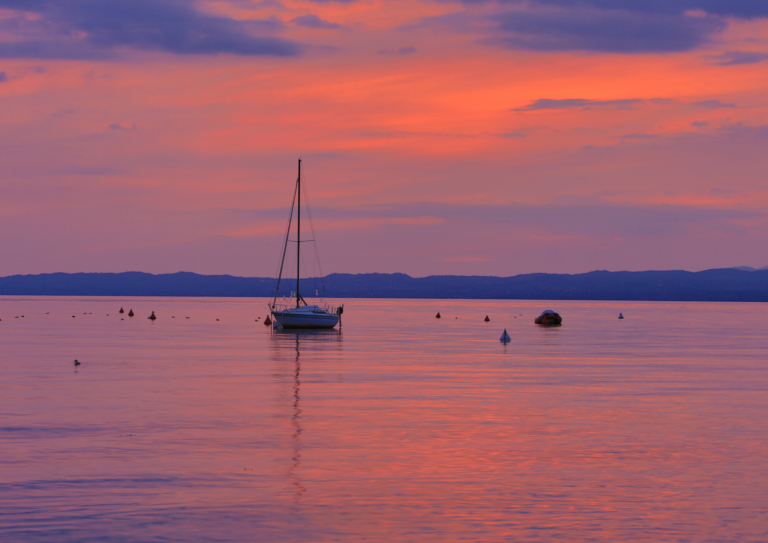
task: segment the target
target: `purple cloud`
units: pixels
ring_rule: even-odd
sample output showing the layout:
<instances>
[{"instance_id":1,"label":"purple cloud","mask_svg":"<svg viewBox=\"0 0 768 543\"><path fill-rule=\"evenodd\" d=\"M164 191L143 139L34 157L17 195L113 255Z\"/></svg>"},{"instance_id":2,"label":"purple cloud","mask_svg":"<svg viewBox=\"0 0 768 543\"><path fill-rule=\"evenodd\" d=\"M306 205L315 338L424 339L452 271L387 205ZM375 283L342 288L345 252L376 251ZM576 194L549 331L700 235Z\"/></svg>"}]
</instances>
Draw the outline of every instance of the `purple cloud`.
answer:
<instances>
[{"instance_id":1,"label":"purple cloud","mask_svg":"<svg viewBox=\"0 0 768 543\"><path fill-rule=\"evenodd\" d=\"M412 46L403 47L396 49L392 49L386 48L379 51L378 50L378 54L382 55L395 54L402 55L406 55L416 53L416 48Z\"/></svg>"},{"instance_id":2,"label":"purple cloud","mask_svg":"<svg viewBox=\"0 0 768 543\"><path fill-rule=\"evenodd\" d=\"M738 105L731 103L724 103L718 100L706 100L704 101L694 102L693 105L699 106L708 109L731 108L736 108Z\"/></svg>"},{"instance_id":3,"label":"purple cloud","mask_svg":"<svg viewBox=\"0 0 768 543\"><path fill-rule=\"evenodd\" d=\"M0 7L20 12L33 13L38 16L33 20L21 13L3 20L3 29L17 35L20 39L0 44L0 57L55 58L100 58L112 55L117 48L165 52L177 54L218 54L291 56L299 53L298 45L288 40L262 34L279 30L283 24L278 20L238 21L197 11L190 2L179 0L112 0L105 2L86 0L60 0L56 2L41 0L0 0Z\"/></svg>"},{"instance_id":4,"label":"purple cloud","mask_svg":"<svg viewBox=\"0 0 768 543\"><path fill-rule=\"evenodd\" d=\"M299 16L291 20L291 22L299 26L312 29L338 29L342 27L342 25L324 20L318 16L313 14L309 14L305 15Z\"/></svg>"},{"instance_id":5,"label":"purple cloud","mask_svg":"<svg viewBox=\"0 0 768 543\"><path fill-rule=\"evenodd\" d=\"M478 40L482 43L510 49L522 49L538 51L553 51L574 50L629 53L684 51L690 50L706 42L710 36L725 29L726 22L718 17L705 17L660 13L650 13L579 8L555 10L517 10L500 13L490 17L502 34Z\"/></svg>"},{"instance_id":6,"label":"purple cloud","mask_svg":"<svg viewBox=\"0 0 768 543\"><path fill-rule=\"evenodd\" d=\"M602 10L620 10L643 13L656 14L682 14L696 10L700 10L708 14L720 16L749 19L768 16L768 4L762 0L624 0L535 0L537 4L570 8L577 8L585 6Z\"/></svg>"}]
</instances>

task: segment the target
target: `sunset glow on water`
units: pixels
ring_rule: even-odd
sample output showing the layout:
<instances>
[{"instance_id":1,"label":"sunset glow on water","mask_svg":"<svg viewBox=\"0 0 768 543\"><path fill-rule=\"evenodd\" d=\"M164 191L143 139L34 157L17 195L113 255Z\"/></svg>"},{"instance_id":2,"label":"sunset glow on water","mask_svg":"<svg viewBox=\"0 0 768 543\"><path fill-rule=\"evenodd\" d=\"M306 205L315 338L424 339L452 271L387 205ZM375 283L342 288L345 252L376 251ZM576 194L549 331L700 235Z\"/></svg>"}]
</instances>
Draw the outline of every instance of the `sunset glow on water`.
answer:
<instances>
[{"instance_id":1,"label":"sunset glow on water","mask_svg":"<svg viewBox=\"0 0 768 543\"><path fill-rule=\"evenodd\" d=\"M319 541L765 541L768 537L768 420L768 308L759 304L708 303L394 300L346 300L341 332L279 332L262 325L267 302L244 299L0 298L0 542ZM532 321L543 309L554 309L564 317L561 328L541 328ZM506 346L498 341L505 327L512 339ZM132 319L117 312L121 306L136 313Z\"/></svg>"}]
</instances>

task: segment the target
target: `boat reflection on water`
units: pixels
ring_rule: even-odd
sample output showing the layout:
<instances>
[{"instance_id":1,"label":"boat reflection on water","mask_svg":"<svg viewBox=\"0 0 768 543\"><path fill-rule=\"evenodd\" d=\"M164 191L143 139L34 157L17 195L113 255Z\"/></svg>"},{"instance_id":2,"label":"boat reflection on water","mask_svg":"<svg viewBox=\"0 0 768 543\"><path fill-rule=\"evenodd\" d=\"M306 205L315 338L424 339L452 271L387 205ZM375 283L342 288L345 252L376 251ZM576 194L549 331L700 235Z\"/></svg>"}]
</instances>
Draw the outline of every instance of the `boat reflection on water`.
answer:
<instances>
[{"instance_id":1,"label":"boat reflection on water","mask_svg":"<svg viewBox=\"0 0 768 543\"><path fill-rule=\"evenodd\" d=\"M280 369L284 369L287 362L292 362L292 408L290 421L293 429L292 436L292 451L291 464L287 472L290 482L295 488L293 501L298 503L307 490L300 475L299 470L302 460L302 446L301 435L303 431L302 420L301 393L301 363L302 349L307 355L316 350L326 350L330 345L334 351L341 352L342 336L341 330L331 329L313 329L309 330L295 329L272 329L273 360L278 363Z\"/></svg>"}]
</instances>

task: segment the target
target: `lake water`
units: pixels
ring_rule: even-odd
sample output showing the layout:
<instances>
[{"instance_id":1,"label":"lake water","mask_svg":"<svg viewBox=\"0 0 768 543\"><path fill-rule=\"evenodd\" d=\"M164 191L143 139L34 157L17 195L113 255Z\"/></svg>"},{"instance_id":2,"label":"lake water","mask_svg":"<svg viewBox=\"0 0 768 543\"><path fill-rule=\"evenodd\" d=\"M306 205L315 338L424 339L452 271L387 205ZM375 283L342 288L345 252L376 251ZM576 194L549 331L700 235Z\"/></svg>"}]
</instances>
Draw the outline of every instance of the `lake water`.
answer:
<instances>
[{"instance_id":1,"label":"lake water","mask_svg":"<svg viewBox=\"0 0 768 543\"><path fill-rule=\"evenodd\" d=\"M280 542L627 541L768 541L768 306L763 304L697 303L389 300L346 300L342 332L276 332L262 324L267 302L242 299L62 298L4 297L0 307L0 542ZM562 313L564 326L544 329L533 324L534 317L550 307ZM504 327L512 338L508 345L498 342ZM159 320L146 319L153 309Z\"/></svg>"}]
</instances>

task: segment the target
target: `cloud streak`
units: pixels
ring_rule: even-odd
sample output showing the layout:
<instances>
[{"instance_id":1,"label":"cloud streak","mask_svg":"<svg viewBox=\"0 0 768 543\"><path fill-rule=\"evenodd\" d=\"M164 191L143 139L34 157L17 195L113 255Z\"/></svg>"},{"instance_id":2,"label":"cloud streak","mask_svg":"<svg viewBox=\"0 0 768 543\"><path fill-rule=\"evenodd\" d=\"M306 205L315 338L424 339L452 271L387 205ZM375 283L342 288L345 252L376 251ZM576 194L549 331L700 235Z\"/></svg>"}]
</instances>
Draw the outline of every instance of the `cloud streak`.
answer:
<instances>
[{"instance_id":1,"label":"cloud streak","mask_svg":"<svg viewBox=\"0 0 768 543\"><path fill-rule=\"evenodd\" d=\"M730 66L752 64L763 62L768 60L768 53L749 51L726 51L724 53L707 57L713 64L721 66Z\"/></svg>"},{"instance_id":2,"label":"cloud streak","mask_svg":"<svg viewBox=\"0 0 768 543\"><path fill-rule=\"evenodd\" d=\"M511 111L520 112L542 110L592 109L597 108L626 109L631 109L636 106L644 105L645 101L641 99L625 99L601 101L597 100L581 99L539 99L526 106L514 109Z\"/></svg>"}]
</instances>

